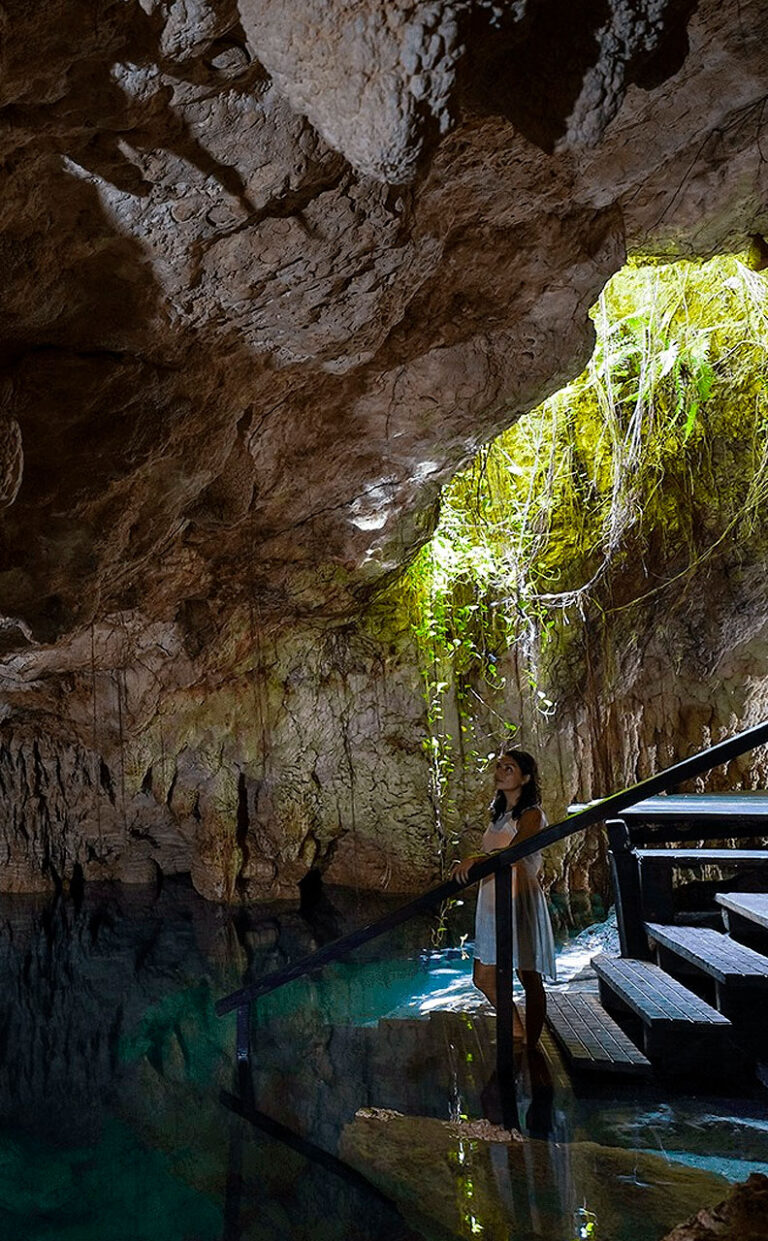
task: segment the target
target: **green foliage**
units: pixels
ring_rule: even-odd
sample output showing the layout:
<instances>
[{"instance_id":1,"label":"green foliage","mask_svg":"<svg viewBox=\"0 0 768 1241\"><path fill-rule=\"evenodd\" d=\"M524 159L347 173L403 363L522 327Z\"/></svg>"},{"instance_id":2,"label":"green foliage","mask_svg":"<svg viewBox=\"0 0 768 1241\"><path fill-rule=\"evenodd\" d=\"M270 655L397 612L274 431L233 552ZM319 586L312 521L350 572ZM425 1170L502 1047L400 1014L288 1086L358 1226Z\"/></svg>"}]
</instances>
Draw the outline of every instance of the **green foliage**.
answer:
<instances>
[{"instance_id":1,"label":"green foliage","mask_svg":"<svg viewBox=\"0 0 768 1241\"><path fill-rule=\"evenodd\" d=\"M518 679L541 714L549 715L555 707L542 686L542 661L576 636L588 615L607 617L675 584L679 590L716 554L747 546L764 535L763 518L768 492L768 281L732 256L701 264L632 264L614 277L592 311L597 343L588 368L575 381L508 429L444 490L439 528L397 586L398 600L410 612L423 674L429 727L428 748L443 856L451 856L456 830L456 775L481 763L517 726L506 719L505 696L514 651Z\"/></svg>"}]
</instances>

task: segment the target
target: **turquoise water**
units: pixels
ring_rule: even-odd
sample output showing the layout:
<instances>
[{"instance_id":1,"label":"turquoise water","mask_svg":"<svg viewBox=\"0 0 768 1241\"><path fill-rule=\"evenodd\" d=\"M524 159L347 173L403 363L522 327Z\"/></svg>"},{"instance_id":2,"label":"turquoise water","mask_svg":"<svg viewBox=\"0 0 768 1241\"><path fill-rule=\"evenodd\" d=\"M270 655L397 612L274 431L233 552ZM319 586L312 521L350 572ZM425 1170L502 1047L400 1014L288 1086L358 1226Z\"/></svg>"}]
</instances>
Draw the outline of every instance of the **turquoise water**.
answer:
<instances>
[{"instance_id":1,"label":"turquoise water","mask_svg":"<svg viewBox=\"0 0 768 1241\"><path fill-rule=\"evenodd\" d=\"M446 945L435 947L432 923L402 929L364 953L265 998L253 1016L253 1067L245 1085L235 1072L233 1019L214 1016L215 999L382 912L342 892L310 921L287 907L232 911L204 903L183 883L166 884L162 892L90 888L81 903L5 896L0 931L0 1043L5 1071L0 1079L0 1236L5 1241L247 1241L487 1237L574 1239L588 1222L591 1236L651 1241L748 1174L768 1169L768 1130L763 1099L666 1099L647 1086L577 1098L552 1051L517 1059L516 1135L502 1132L508 1119L495 1084L492 1025L473 986L466 938L469 910L456 910ZM592 954L615 942L615 929L609 921L573 937L561 949L559 961L564 980L578 979ZM287 1128L285 1133L236 1115L231 1106L245 1088L257 1110Z\"/></svg>"},{"instance_id":2,"label":"turquoise water","mask_svg":"<svg viewBox=\"0 0 768 1241\"><path fill-rule=\"evenodd\" d=\"M207 1240L221 1237L221 1207L215 1194L203 1192L188 1182L183 1173L183 1162L192 1156L189 1147L170 1152L148 1148L125 1122L106 1116L96 1144L69 1146L63 1133L59 1142L42 1142L17 1131L5 1130L0 1141L0 1228L7 1241L109 1241L131 1237L148 1239L162 1236L171 1241Z\"/></svg>"}]
</instances>

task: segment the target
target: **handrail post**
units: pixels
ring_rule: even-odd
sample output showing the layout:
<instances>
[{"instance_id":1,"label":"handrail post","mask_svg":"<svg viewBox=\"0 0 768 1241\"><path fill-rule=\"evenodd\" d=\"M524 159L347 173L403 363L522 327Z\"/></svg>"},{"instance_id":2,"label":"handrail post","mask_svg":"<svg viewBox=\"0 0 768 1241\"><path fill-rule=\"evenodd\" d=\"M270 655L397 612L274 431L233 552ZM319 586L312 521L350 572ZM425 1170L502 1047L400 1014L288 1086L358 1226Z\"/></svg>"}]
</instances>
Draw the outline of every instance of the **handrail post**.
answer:
<instances>
[{"instance_id":1,"label":"handrail post","mask_svg":"<svg viewBox=\"0 0 768 1241\"><path fill-rule=\"evenodd\" d=\"M615 819L605 822L609 840L612 876L615 895L616 913L621 955L626 958L644 958L648 956L648 946L643 925L639 861L631 843L628 829L624 820Z\"/></svg>"},{"instance_id":2,"label":"handrail post","mask_svg":"<svg viewBox=\"0 0 768 1241\"><path fill-rule=\"evenodd\" d=\"M236 1057L238 1065L247 1064L250 1058L250 1027L251 1005L249 1001L237 1007Z\"/></svg>"},{"instance_id":3,"label":"handrail post","mask_svg":"<svg viewBox=\"0 0 768 1241\"><path fill-rule=\"evenodd\" d=\"M505 866L495 873L496 977L497 1012L496 1023L497 1055L497 1073L502 1095L506 1080L514 1077L513 1058L513 1011L514 936L512 888L512 866Z\"/></svg>"}]
</instances>

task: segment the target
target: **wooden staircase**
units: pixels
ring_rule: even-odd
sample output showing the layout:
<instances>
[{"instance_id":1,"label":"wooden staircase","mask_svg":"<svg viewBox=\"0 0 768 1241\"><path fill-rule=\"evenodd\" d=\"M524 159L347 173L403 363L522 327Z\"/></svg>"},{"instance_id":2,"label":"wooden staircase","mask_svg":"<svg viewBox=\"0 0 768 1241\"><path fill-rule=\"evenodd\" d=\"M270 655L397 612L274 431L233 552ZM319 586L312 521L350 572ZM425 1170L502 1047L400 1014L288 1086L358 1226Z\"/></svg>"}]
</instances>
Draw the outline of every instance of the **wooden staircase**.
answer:
<instances>
[{"instance_id":1,"label":"wooden staircase","mask_svg":"<svg viewBox=\"0 0 768 1241\"><path fill-rule=\"evenodd\" d=\"M667 1078L706 1078L715 1085L753 1069L756 1058L768 1053L768 930L768 892L716 892L710 911L677 913L672 873L714 866L747 874L768 888L768 848L641 848L652 828L654 844L677 833L689 842L695 830L705 839L713 833L760 836L768 832L768 802L749 795L741 800L735 818L723 821L723 801L734 803L736 798L698 799L689 794L673 816L668 805L682 798L655 798L649 807L650 823L644 823L639 806L626 820L609 824L622 956L599 955L591 960L599 985L599 995L550 995L547 1021L571 1068L579 1072L635 1074L652 1071ZM687 916L689 922L720 919L720 929L680 921Z\"/></svg>"},{"instance_id":2,"label":"wooden staircase","mask_svg":"<svg viewBox=\"0 0 768 1241\"><path fill-rule=\"evenodd\" d=\"M734 861L733 838L768 838L768 794L709 797L708 809L700 797L669 795L671 790L768 743L767 719L631 786L581 808L572 808L567 818L472 864L466 879L449 879L377 919L262 977L248 980L214 1004L218 1016L236 1013L235 1051L238 1076L248 1076L252 1050L252 1006L264 996L337 960L408 921L455 898L458 893L493 875L496 895L497 982L499 1001L496 1025L497 1079L507 1084L514 1073L512 993L514 958L511 867L533 853L581 833L594 824L606 823L611 844L622 959L643 963L651 955L644 921L664 926L665 920L642 905L653 889L652 875L665 874L667 857L646 857L644 871L627 826L640 821L650 833L644 844L656 846L667 841L730 838L728 864ZM724 1012L704 1023L691 1019L693 1001L687 999L681 1012L679 991L675 993L679 1011L662 1016L648 1011L649 997L642 995L649 971L635 970L635 985L630 987L625 976L618 988L619 970L603 962L601 984L605 1003L615 1006L619 1020L611 1025L604 1004L559 999L550 1003L550 1021L564 1044L578 1047L579 1058L623 1071L643 1071L646 1067L639 1055L627 1048L622 1032L636 1018L644 1029L640 1040L656 1055L655 1021L687 1021L680 1033L702 1026L721 1027L731 1022ZM754 909L729 907L732 938L739 939L736 923L755 922ZM764 874L761 849L749 862ZM768 1066L761 1066L761 1079L768 1080ZM670 852L671 866L684 864ZM698 864L699 859L686 857L685 865Z\"/></svg>"}]
</instances>

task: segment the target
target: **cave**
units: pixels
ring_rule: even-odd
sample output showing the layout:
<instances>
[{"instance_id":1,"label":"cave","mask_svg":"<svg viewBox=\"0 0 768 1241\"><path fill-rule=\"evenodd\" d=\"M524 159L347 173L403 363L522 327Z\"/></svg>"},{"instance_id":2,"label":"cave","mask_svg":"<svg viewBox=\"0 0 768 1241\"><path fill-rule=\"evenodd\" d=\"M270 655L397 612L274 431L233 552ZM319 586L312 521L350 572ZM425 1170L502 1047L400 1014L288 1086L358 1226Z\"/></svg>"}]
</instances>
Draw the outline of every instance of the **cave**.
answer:
<instances>
[{"instance_id":1,"label":"cave","mask_svg":"<svg viewBox=\"0 0 768 1241\"><path fill-rule=\"evenodd\" d=\"M468 1120L456 1082L469 1072L479 1116L490 1115L473 1064L485 1067L481 1017L454 1013L434 1019L437 1045L425 1052L402 994L420 977L410 943L359 967L402 1021L397 1035L378 1028L355 972L333 974L329 995L350 1005L346 1025L315 1030L316 978L263 1009L263 1071L285 1118L338 1160L317 1175L315 1154L281 1130L251 1147L241 1126L255 1117L231 1098L232 1052L212 1000L445 878L456 852L476 846L489 795L483 763L510 739L541 753L551 817L627 786L768 717L768 584L763 492L748 489L749 538L712 536L700 576L686 576L685 547L648 539L633 579L625 561L611 581L612 607L582 606L578 641L544 650L537 635L485 651L493 691L467 734L461 698L478 689L459 661L428 679L406 592L459 488L473 487L500 442L514 462L527 428L590 367L604 339L595 310L628 262L639 270L736 261L764 298L768 265L768 9L762 0L323 0L51 0L44 10L10 0L3 7L0 367L0 966L9 1003L0 1031L8 1063L0 1224L18 1237L96 1236L104 1219L124 1221L126 1237L210 1238L312 1236L318 1213L356 1237L508 1235L499 1200L533 1193L539 1137L568 1128L532 1058L521 1076L529 1146L506 1128ZM544 1185L574 1177L592 1195L555 1218L573 1234L653 1236L754 1173L729 1203L689 1224L690 1236L748 1236L765 1198L768 1144L753 1098L739 1116L656 1097L643 1111L579 1102L578 1139ZM549 854L544 877L564 935L591 923L610 897L606 844L598 830ZM728 489L747 458L717 433L707 444L707 495L680 516L681 530L708 527L707 497ZM764 751L739 757L698 788L756 790L768 782ZM677 351L666 369L708 398L712 377ZM466 910L452 947L433 959L450 972L464 956ZM576 413L551 455L581 452ZM758 478L766 423L756 420L748 444ZM406 1165L412 1183L395 1209L388 1193ZM196 1146L176 1150L193 1100ZM354 1099L349 1079L390 1085ZM678 428L681 448L696 431L691 411Z\"/></svg>"},{"instance_id":2,"label":"cave","mask_svg":"<svg viewBox=\"0 0 768 1241\"><path fill-rule=\"evenodd\" d=\"M573 20L558 3L384 5L306 4L295 14L276 2L196 3L54 5L45 18L12 5L13 49L5 52L3 393L1 425L0 760L4 891L47 891L82 877L140 883L187 872L203 896L236 902L292 895L314 869L332 882L409 892L438 874L435 814L424 757L425 707L405 635L381 620L376 604L434 531L441 487L487 443L582 370L595 344L589 309L630 252L671 261L766 246L764 15L762 4L594 3ZM764 711L764 577L756 564L707 622L709 693L700 694L700 668L674 680L661 718L643 734L644 701L633 703L634 753L595 742L595 720L578 722L574 768L558 800L608 793L657 753L669 761ZM731 644L742 688L714 673Z\"/></svg>"}]
</instances>

